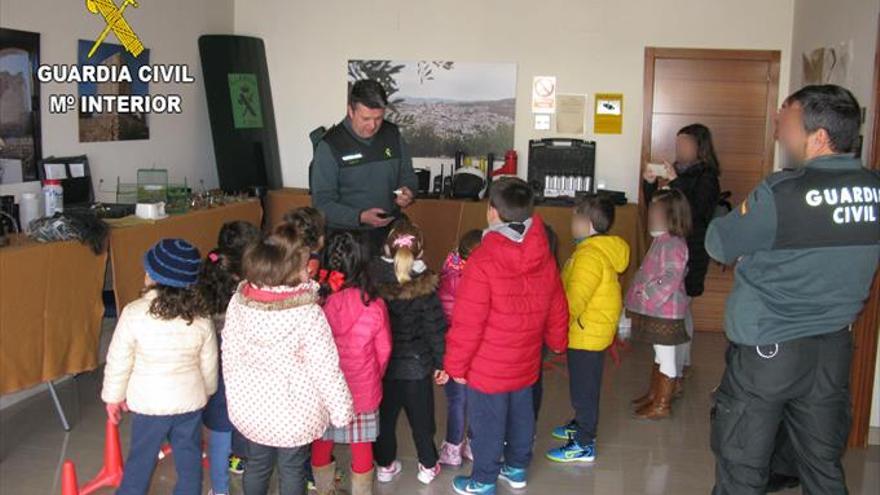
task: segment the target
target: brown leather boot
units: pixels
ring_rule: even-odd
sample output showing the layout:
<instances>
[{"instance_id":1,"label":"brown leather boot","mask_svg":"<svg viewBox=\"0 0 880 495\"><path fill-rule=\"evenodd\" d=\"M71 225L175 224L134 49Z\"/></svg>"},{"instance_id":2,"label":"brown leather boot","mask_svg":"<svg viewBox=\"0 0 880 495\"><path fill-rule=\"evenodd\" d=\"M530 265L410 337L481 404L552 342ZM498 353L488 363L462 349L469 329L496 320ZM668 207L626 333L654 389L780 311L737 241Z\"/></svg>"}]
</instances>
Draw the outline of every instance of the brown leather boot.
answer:
<instances>
[{"instance_id":1,"label":"brown leather boot","mask_svg":"<svg viewBox=\"0 0 880 495\"><path fill-rule=\"evenodd\" d=\"M372 469L365 473L356 473L352 472L352 495L372 495L374 473L374 469Z\"/></svg>"},{"instance_id":2,"label":"brown leather boot","mask_svg":"<svg viewBox=\"0 0 880 495\"><path fill-rule=\"evenodd\" d=\"M648 391L643 395L633 400L632 399L632 404L636 409L640 408L654 400L658 377L660 373L659 368L659 364L654 363L650 378Z\"/></svg>"},{"instance_id":3,"label":"brown leather boot","mask_svg":"<svg viewBox=\"0 0 880 495\"><path fill-rule=\"evenodd\" d=\"M683 377L678 377L674 379L673 393L673 397L672 395L673 400L680 398L683 394L683 389L684 381Z\"/></svg>"},{"instance_id":4,"label":"brown leather boot","mask_svg":"<svg viewBox=\"0 0 880 495\"><path fill-rule=\"evenodd\" d=\"M683 367L682 374L681 378L686 380L687 379L691 378L691 377L693 373L693 369L691 365L684 365Z\"/></svg>"},{"instance_id":5,"label":"brown leather boot","mask_svg":"<svg viewBox=\"0 0 880 495\"><path fill-rule=\"evenodd\" d=\"M636 417L640 419L658 420L669 417L671 413L671 402L675 380L661 373L660 374L654 401L637 412Z\"/></svg>"},{"instance_id":6,"label":"brown leather boot","mask_svg":"<svg viewBox=\"0 0 880 495\"><path fill-rule=\"evenodd\" d=\"M336 485L336 463L332 462L331 464L320 467L312 467L316 490L317 495L343 495L345 492L338 489Z\"/></svg>"}]
</instances>

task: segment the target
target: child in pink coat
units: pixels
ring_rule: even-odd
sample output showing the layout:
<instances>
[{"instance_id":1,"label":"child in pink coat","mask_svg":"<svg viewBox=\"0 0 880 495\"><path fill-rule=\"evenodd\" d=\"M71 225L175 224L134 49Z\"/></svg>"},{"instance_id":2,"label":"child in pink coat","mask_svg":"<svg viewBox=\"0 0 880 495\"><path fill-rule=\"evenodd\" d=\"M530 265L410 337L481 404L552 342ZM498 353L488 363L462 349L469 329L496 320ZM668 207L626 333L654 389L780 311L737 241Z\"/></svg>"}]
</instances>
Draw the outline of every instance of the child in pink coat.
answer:
<instances>
[{"instance_id":1,"label":"child in pink coat","mask_svg":"<svg viewBox=\"0 0 880 495\"><path fill-rule=\"evenodd\" d=\"M675 357L675 346L687 342L689 338L685 328L685 317L688 305L688 298L685 288L685 277L687 272L688 252L686 239L691 227L691 218L689 205L684 194L675 189L659 191L653 198L649 210L649 229L654 240L628 290L625 300L626 311L632 320L633 338L653 345L655 353L655 364L653 368L648 392L633 401L638 418L655 420L669 417L671 410L671 403L676 386L680 384Z\"/></svg>"},{"instance_id":2,"label":"child in pink coat","mask_svg":"<svg viewBox=\"0 0 880 495\"><path fill-rule=\"evenodd\" d=\"M368 254L352 233L344 232L333 235L329 240L324 256L324 268L318 276L322 283L322 291L327 294L324 311L332 330L339 354L340 364L353 398L355 418L348 426L328 428L323 437L312 444L312 465L318 494L335 493L335 467L332 456L334 443L350 443L352 455L352 495L366 495L372 493L373 475L373 461L372 442L377 439L379 428L378 410L382 397L382 379L391 354L390 321L385 303L377 295L367 273Z\"/></svg>"},{"instance_id":3,"label":"child in pink coat","mask_svg":"<svg viewBox=\"0 0 880 495\"><path fill-rule=\"evenodd\" d=\"M450 379L445 385L445 393L447 401L447 421L446 438L440 449L439 463L459 467L462 463L462 457L473 459L465 439L466 398L466 386ZM482 231L474 229L464 234L460 240L458 248L449 254L444 264L441 274L438 292L447 321L451 324L456 293L467 259L472 251L478 247L482 239Z\"/></svg>"}]
</instances>

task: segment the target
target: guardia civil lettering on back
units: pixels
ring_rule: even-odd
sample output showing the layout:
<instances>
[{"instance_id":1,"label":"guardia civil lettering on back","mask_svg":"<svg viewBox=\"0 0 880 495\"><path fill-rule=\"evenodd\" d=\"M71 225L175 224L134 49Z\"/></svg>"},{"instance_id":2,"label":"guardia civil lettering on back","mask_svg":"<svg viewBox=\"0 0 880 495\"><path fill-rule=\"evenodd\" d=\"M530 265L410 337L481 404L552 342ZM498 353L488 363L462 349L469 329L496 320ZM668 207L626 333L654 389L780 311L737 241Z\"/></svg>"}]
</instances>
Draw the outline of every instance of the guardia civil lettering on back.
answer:
<instances>
[{"instance_id":1,"label":"guardia civil lettering on back","mask_svg":"<svg viewBox=\"0 0 880 495\"><path fill-rule=\"evenodd\" d=\"M855 321L867 298L880 253L880 177L876 172L865 169L857 157L850 152L825 154L808 159L798 168L775 173L763 181L740 207L729 215L712 223L707 233L706 246L711 256L724 263L736 263L736 281L726 307L725 330L729 339L740 344L756 345L771 344L841 329Z\"/></svg>"}]
</instances>

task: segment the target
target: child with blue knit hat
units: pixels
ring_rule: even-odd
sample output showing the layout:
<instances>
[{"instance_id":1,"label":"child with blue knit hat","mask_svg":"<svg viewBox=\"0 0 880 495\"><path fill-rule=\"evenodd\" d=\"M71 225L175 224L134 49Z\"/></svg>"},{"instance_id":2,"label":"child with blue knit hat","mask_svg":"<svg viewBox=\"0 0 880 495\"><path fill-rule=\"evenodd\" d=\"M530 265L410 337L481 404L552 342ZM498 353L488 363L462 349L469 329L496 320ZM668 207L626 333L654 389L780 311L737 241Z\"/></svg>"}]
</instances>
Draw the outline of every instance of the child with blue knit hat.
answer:
<instances>
[{"instance_id":1,"label":"child with blue knit hat","mask_svg":"<svg viewBox=\"0 0 880 495\"><path fill-rule=\"evenodd\" d=\"M199 250L183 239L163 239L150 248L144 256L145 288L140 298L128 304L120 315L108 352L102 392L109 420L117 424L126 410L132 414L130 449L118 495L147 494L162 441L169 439L173 449L177 478L174 494L201 494L202 475L201 458L202 409L216 389L218 360L216 336L207 311L196 291L201 262Z\"/></svg>"}]
</instances>

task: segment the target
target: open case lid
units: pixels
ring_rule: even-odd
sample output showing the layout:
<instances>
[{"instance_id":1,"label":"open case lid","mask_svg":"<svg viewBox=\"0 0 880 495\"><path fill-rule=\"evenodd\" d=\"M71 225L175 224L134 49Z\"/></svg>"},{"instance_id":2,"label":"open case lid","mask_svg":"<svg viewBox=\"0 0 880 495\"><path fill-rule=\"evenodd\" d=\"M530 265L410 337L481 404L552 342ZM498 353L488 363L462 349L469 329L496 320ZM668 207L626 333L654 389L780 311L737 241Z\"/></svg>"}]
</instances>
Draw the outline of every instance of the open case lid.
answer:
<instances>
[{"instance_id":1,"label":"open case lid","mask_svg":"<svg viewBox=\"0 0 880 495\"><path fill-rule=\"evenodd\" d=\"M90 204L94 202L94 192L87 155L80 155L76 156L62 157L49 156L39 161L38 176L41 181L48 179L60 179L64 192L64 206Z\"/></svg>"}]
</instances>

